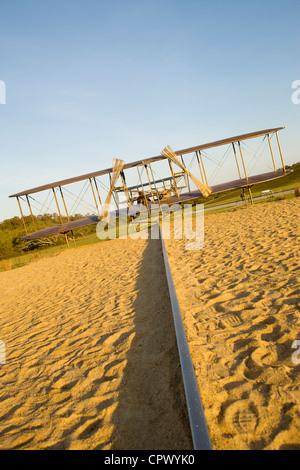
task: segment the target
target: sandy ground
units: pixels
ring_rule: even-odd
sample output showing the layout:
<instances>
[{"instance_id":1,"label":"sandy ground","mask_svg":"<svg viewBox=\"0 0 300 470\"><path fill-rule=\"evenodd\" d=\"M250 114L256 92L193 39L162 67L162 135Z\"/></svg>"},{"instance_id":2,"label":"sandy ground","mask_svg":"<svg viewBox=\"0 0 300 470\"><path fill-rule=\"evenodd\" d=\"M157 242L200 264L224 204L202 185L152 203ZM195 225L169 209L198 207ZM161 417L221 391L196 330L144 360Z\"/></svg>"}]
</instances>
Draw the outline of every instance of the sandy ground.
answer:
<instances>
[{"instance_id":1,"label":"sandy ground","mask_svg":"<svg viewBox=\"0 0 300 470\"><path fill-rule=\"evenodd\" d=\"M192 449L191 440L175 337L159 241L131 240L113 240L86 247L67 250L54 258L43 259L22 268L0 274L1 291L0 306L0 340L5 342L6 364L0 365L0 449Z\"/></svg>"},{"instance_id":2,"label":"sandy ground","mask_svg":"<svg viewBox=\"0 0 300 470\"><path fill-rule=\"evenodd\" d=\"M230 212L205 216L205 240L203 248L197 251L185 251L185 241L170 240L166 242L169 259L183 317L211 438L214 449L300 449L300 340L297 350L292 348L293 342L300 339L299 268L300 199L296 199L263 204Z\"/></svg>"},{"instance_id":3,"label":"sandy ground","mask_svg":"<svg viewBox=\"0 0 300 470\"><path fill-rule=\"evenodd\" d=\"M53 258L41 259L22 268L0 274L1 291L0 306L0 340L5 342L6 364L0 365L0 449L191 449L192 445L186 409L179 361L159 240L128 240L106 241L92 246L67 250ZM212 442L214 449L300 449L300 354L292 346L295 340L300 340L299 321L299 199L269 203L225 213L205 216L205 242L202 250L186 251L184 240L167 240L166 244Z\"/></svg>"}]
</instances>

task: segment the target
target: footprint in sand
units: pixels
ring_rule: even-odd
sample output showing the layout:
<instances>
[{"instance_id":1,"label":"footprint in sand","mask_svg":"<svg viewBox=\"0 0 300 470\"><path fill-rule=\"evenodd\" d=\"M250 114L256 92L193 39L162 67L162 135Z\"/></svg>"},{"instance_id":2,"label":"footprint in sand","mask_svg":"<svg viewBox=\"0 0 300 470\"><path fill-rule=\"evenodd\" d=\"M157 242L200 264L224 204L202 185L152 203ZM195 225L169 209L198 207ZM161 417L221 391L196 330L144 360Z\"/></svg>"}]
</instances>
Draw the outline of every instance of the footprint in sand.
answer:
<instances>
[{"instance_id":1,"label":"footprint in sand","mask_svg":"<svg viewBox=\"0 0 300 470\"><path fill-rule=\"evenodd\" d=\"M259 415L257 409L248 401L238 401L229 406L226 412L225 418L227 423L232 429L232 431L238 432L242 434L249 433L253 433L257 427L259 422Z\"/></svg>"},{"instance_id":2,"label":"footprint in sand","mask_svg":"<svg viewBox=\"0 0 300 470\"><path fill-rule=\"evenodd\" d=\"M260 366L265 367L263 366L277 365L278 363L278 355L275 350L273 350L272 346L266 346L262 345L254 350L251 354L251 357L254 362Z\"/></svg>"},{"instance_id":3,"label":"footprint in sand","mask_svg":"<svg viewBox=\"0 0 300 470\"><path fill-rule=\"evenodd\" d=\"M224 367L220 366L216 366L212 368L208 368L207 374L208 378L212 381L219 381L219 380L230 376L230 372L229 368Z\"/></svg>"},{"instance_id":4,"label":"footprint in sand","mask_svg":"<svg viewBox=\"0 0 300 470\"><path fill-rule=\"evenodd\" d=\"M296 401L296 403L300 403L300 387L296 385L290 387L285 390L288 394L290 398L294 401Z\"/></svg>"},{"instance_id":5,"label":"footprint in sand","mask_svg":"<svg viewBox=\"0 0 300 470\"><path fill-rule=\"evenodd\" d=\"M210 381L218 381L221 379L230 377L231 374L232 362L225 357L228 356L228 350L225 346L224 349L219 352L221 352L220 357L215 357L211 359L208 363L206 367L207 371L206 374ZM213 351L219 353L214 346Z\"/></svg>"},{"instance_id":6,"label":"footprint in sand","mask_svg":"<svg viewBox=\"0 0 300 470\"><path fill-rule=\"evenodd\" d=\"M238 315L232 314L224 314L220 319L220 326L224 328L229 327L236 327L241 325L242 323L242 322Z\"/></svg>"}]
</instances>

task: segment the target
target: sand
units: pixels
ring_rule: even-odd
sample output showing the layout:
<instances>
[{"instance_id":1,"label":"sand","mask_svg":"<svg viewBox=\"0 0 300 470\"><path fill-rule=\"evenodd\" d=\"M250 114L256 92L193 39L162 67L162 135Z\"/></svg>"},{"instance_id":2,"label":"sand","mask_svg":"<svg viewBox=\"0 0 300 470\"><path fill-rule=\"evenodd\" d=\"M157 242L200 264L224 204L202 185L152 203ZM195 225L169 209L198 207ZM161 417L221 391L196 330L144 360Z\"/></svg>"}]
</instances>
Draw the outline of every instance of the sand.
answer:
<instances>
[{"instance_id":1,"label":"sand","mask_svg":"<svg viewBox=\"0 0 300 470\"><path fill-rule=\"evenodd\" d=\"M67 250L52 258L41 259L22 268L0 274L1 291L0 306L0 338L6 345L6 364L0 365L0 449L192 449L191 439L170 305L159 240L129 240L105 241L92 246ZM292 343L300 338L299 325L299 199L263 204L229 212L205 216L205 244L201 250L186 252L184 240L167 240L166 244L212 443L214 449L300 449L300 364L292 362Z\"/></svg>"},{"instance_id":2,"label":"sand","mask_svg":"<svg viewBox=\"0 0 300 470\"><path fill-rule=\"evenodd\" d=\"M203 249L196 251L186 251L184 241L167 240L166 244L172 272L183 317L212 444L214 449L300 449L300 341L297 352L292 346L295 340L300 340L299 270L300 199L296 199L267 203L234 211L205 216L205 239ZM292 359L294 352L296 361Z\"/></svg>"},{"instance_id":3,"label":"sand","mask_svg":"<svg viewBox=\"0 0 300 470\"><path fill-rule=\"evenodd\" d=\"M43 259L22 268L0 274L1 291L0 310L0 338L6 345L6 365L0 365L0 449L176 449L192 447L178 356L165 277L163 270L160 241L128 240L112 240L87 247L67 250L53 258Z\"/></svg>"}]
</instances>

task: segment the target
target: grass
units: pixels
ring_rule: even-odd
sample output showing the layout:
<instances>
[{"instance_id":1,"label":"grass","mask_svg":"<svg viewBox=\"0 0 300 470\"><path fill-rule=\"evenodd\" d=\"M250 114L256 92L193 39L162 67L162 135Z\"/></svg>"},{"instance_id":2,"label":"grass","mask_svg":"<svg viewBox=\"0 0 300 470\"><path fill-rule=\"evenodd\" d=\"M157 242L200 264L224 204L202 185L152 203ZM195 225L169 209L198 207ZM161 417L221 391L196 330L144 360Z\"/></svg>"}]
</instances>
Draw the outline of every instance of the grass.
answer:
<instances>
[{"instance_id":1,"label":"grass","mask_svg":"<svg viewBox=\"0 0 300 470\"><path fill-rule=\"evenodd\" d=\"M25 254L12 258L5 260L1 260L0 267L0 272L6 271L21 267L27 265L28 263L36 261L43 258L47 258L51 257L56 256L66 249L68 249L67 244L62 244L64 245L54 246L50 248L39 250L35 250L30 253ZM70 248L94 244L100 241L96 234L94 233L82 238L76 239L75 243L69 238L69 244Z\"/></svg>"},{"instance_id":2,"label":"grass","mask_svg":"<svg viewBox=\"0 0 300 470\"><path fill-rule=\"evenodd\" d=\"M0 268L0 272L10 270L24 266L31 262L35 261L43 257L47 257L52 256L57 254L61 251L65 249L66 246L63 245L55 247L45 250L41 250L40 252L36 251L6 260L1 260Z\"/></svg>"}]
</instances>

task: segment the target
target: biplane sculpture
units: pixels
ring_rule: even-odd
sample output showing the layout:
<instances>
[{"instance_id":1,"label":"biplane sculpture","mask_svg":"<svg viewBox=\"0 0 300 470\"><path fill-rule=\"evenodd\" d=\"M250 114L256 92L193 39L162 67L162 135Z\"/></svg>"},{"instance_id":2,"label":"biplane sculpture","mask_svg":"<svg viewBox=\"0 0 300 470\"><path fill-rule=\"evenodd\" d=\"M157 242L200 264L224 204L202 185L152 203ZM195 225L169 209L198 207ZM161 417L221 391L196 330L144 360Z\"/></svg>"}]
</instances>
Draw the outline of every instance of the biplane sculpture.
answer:
<instances>
[{"instance_id":1,"label":"biplane sculpture","mask_svg":"<svg viewBox=\"0 0 300 470\"><path fill-rule=\"evenodd\" d=\"M278 131L285 127L278 127L237 136L181 150L174 151L168 146L157 156L129 163L115 159L112 168L101 170L75 177L58 181L14 194L8 197L17 199L26 235L22 239L31 240L58 234L66 234L70 231L86 226L99 223L100 220L119 217L126 212L128 208L134 205L146 207L163 204L171 205L194 200L198 198L237 188L248 191L252 202L251 188L256 184L283 176L287 174L278 135ZM237 173L237 179L214 185L209 184L204 164L203 154L206 150L227 145L229 146L236 165ZM98 214L71 221L65 200L65 186L85 180L89 184ZM252 176L248 175L243 154L241 143L249 139L260 138L266 139L270 152L272 164L272 171ZM61 224L37 231L30 201L33 194L49 190L51 192L57 208ZM20 201L27 202L35 231L30 234L26 225ZM153 167L155 162L167 161L168 165L169 176L163 178L157 177ZM193 155L196 159L199 177L189 171L184 161L185 155ZM281 162L281 169L277 170L270 138L276 136ZM108 174L110 184L107 190L106 198L104 202L99 190L100 183L99 178ZM130 169L137 169L138 181L135 185L128 185L125 173ZM66 216L64 222L58 199L58 194L63 205ZM112 200L116 210L108 212Z\"/></svg>"}]
</instances>

